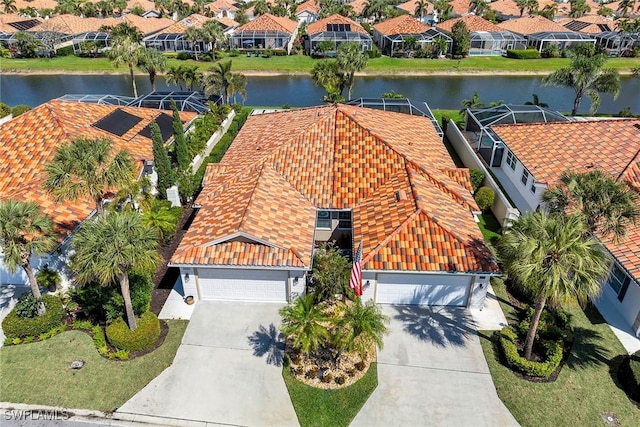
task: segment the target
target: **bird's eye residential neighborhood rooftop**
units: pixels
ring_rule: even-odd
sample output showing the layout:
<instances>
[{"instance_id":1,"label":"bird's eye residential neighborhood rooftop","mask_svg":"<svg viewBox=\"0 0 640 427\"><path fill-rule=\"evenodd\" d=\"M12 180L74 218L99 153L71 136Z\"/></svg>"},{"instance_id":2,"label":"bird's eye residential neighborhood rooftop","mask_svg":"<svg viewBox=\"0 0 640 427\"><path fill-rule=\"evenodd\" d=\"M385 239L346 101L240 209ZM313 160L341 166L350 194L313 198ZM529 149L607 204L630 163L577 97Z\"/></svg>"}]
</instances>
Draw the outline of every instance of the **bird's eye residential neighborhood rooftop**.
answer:
<instances>
[{"instance_id":1,"label":"bird's eye residential neighborhood rooftop","mask_svg":"<svg viewBox=\"0 0 640 427\"><path fill-rule=\"evenodd\" d=\"M480 211L472 197L469 170L456 167L429 118L345 105L335 105L264 114L250 117L220 163L208 167L201 194L196 201L199 211L172 259L172 265L181 266L186 290L204 299L232 299L285 301L303 288L301 278L311 267L314 248L322 241L336 240L342 249L355 252L362 243L363 279L370 285L365 297L376 301L390 303L432 303L467 306L483 298L483 287L490 275L498 273L497 266L484 244L473 215Z\"/></svg>"}]
</instances>

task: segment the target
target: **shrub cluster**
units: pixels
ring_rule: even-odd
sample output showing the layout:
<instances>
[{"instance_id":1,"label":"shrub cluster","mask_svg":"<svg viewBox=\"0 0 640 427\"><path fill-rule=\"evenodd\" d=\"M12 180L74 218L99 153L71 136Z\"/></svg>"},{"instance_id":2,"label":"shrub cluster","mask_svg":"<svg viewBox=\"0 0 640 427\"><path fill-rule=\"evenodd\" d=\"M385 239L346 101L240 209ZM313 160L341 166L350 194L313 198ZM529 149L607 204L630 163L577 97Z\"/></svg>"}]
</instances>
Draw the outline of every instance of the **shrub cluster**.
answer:
<instances>
[{"instance_id":1,"label":"shrub cluster","mask_svg":"<svg viewBox=\"0 0 640 427\"><path fill-rule=\"evenodd\" d=\"M63 323L64 310L61 299L55 296L45 295L42 299L46 308L46 312L44 315L31 318L19 318L14 308L6 317L2 323L2 329L7 337L12 338L21 338L29 336L37 336L46 333L59 326Z\"/></svg>"},{"instance_id":2,"label":"shrub cluster","mask_svg":"<svg viewBox=\"0 0 640 427\"><path fill-rule=\"evenodd\" d=\"M106 327L106 335L110 344L119 349L128 351L130 352L144 350L154 345L160 336L160 324L158 319L154 313L148 311L138 318L137 328L131 332L126 322L122 318L118 318Z\"/></svg>"},{"instance_id":3,"label":"shrub cluster","mask_svg":"<svg viewBox=\"0 0 640 427\"><path fill-rule=\"evenodd\" d=\"M483 171L479 169L470 169L470 178L474 194L479 189L483 182L485 178L485 175Z\"/></svg>"},{"instance_id":4,"label":"shrub cluster","mask_svg":"<svg viewBox=\"0 0 640 427\"><path fill-rule=\"evenodd\" d=\"M493 205L495 198L495 194L494 190L486 186L484 186L479 188L476 192L474 197L477 203L479 208L483 211L487 210Z\"/></svg>"},{"instance_id":5,"label":"shrub cluster","mask_svg":"<svg viewBox=\"0 0 640 427\"><path fill-rule=\"evenodd\" d=\"M17 316L22 319L29 318L33 318L37 316L38 312L39 301L31 293L27 293L20 297L15 306L14 310Z\"/></svg>"},{"instance_id":6,"label":"shrub cluster","mask_svg":"<svg viewBox=\"0 0 640 427\"><path fill-rule=\"evenodd\" d=\"M537 59L541 56L538 51L533 49L524 49L520 50L512 49L508 49L507 52L507 57L514 59Z\"/></svg>"},{"instance_id":7,"label":"shrub cluster","mask_svg":"<svg viewBox=\"0 0 640 427\"><path fill-rule=\"evenodd\" d=\"M378 58L382 56L382 55L381 51L376 47L378 46L373 46L371 50L367 51L367 54L369 58Z\"/></svg>"},{"instance_id":8,"label":"shrub cluster","mask_svg":"<svg viewBox=\"0 0 640 427\"><path fill-rule=\"evenodd\" d=\"M562 361L563 353L563 345L561 341L549 341L544 343L546 354L546 362L537 362L528 360L520 355L515 342L517 335L514 329L510 327L505 327L500 332L500 337L499 341L501 350L508 366L513 369L523 374L537 377L548 378L558 367Z\"/></svg>"}]
</instances>

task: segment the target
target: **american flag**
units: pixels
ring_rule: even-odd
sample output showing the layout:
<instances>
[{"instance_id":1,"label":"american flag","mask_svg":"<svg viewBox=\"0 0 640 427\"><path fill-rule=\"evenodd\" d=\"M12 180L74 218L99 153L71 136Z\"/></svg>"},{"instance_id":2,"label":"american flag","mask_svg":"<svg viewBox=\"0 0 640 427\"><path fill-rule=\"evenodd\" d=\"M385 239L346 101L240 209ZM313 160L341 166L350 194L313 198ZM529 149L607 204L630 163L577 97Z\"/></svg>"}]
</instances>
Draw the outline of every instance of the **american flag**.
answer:
<instances>
[{"instance_id":1,"label":"american flag","mask_svg":"<svg viewBox=\"0 0 640 427\"><path fill-rule=\"evenodd\" d=\"M350 278L349 284L350 288L354 290L357 296L362 296L362 272L361 268L362 250L362 243L361 241L358 249L353 260L353 265L351 273Z\"/></svg>"}]
</instances>

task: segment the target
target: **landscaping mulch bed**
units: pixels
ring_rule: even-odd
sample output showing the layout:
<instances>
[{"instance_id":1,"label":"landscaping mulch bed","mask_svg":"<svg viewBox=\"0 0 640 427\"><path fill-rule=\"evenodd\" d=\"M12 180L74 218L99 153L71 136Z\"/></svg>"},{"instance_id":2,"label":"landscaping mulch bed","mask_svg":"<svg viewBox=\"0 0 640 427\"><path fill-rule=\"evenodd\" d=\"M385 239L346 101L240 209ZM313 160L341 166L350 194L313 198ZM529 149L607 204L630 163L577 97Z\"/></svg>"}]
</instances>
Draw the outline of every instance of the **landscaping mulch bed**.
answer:
<instances>
[{"instance_id":1,"label":"landscaping mulch bed","mask_svg":"<svg viewBox=\"0 0 640 427\"><path fill-rule=\"evenodd\" d=\"M179 275L179 269L174 267L169 268L168 264L173 254L179 245L188 228L194 210L191 204L183 206L182 216L178 226L176 234L172 240L159 248L159 253L161 257L161 262L156 272L153 280L154 288L152 295L150 310L157 315L159 314L166 301Z\"/></svg>"}]
</instances>

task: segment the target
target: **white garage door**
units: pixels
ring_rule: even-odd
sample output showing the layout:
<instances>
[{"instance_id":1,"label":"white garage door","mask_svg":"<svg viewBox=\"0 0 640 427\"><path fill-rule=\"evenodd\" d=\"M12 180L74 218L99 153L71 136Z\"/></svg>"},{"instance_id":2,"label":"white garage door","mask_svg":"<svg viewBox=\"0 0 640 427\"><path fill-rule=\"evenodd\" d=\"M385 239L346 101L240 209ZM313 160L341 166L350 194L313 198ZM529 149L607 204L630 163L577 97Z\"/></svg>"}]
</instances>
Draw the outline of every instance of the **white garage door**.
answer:
<instances>
[{"instance_id":1,"label":"white garage door","mask_svg":"<svg viewBox=\"0 0 640 427\"><path fill-rule=\"evenodd\" d=\"M214 300L234 300L253 301L286 302L286 284L288 275L286 271L260 270L210 269L199 269L199 282L203 299Z\"/></svg>"},{"instance_id":2,"label":"white garage door","mask_svg":"<svg viewBox=\"0 0 640 427\"><path fill-rule=\"evenodd\" d=\"M466 306L471 277L461 276L449 276L393 274L378 274L378 281L376 299L377 303L393 304L448 306Z\"/></svg>"}]
</instances>

